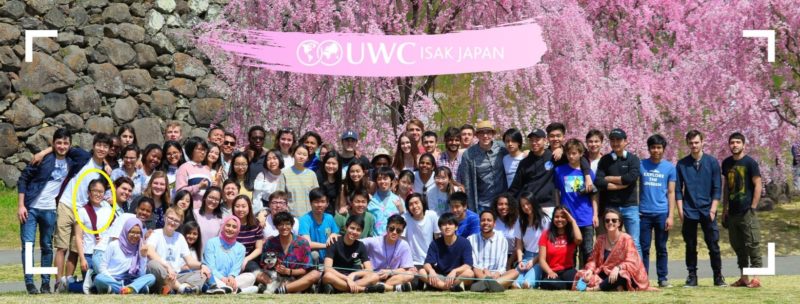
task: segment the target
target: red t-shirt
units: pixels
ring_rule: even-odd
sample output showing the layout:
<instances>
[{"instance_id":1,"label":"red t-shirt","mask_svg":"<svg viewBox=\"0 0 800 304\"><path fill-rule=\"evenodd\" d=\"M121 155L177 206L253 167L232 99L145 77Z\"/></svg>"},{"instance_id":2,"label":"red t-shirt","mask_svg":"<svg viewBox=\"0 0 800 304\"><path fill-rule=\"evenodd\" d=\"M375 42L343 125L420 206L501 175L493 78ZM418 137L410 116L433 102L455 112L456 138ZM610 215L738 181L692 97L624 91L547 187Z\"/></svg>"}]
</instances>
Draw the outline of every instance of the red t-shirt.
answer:
<instances>
[{"instance_id":1,"label":"red t-shirt","mask_svg":"<svg viewBox=\"0 0 800 304\"><path fill-rule=\"evenodd\" d=\"M572 268L574 268L574 257L577 246L574 242L568 242L567 237L564 235L556 237L555 242L550 242L548 232L546 229L542 234L539 241L539 246L544 246L546 249L546 261L553 272L556 272Z\"/></svg>"}]
</instances>

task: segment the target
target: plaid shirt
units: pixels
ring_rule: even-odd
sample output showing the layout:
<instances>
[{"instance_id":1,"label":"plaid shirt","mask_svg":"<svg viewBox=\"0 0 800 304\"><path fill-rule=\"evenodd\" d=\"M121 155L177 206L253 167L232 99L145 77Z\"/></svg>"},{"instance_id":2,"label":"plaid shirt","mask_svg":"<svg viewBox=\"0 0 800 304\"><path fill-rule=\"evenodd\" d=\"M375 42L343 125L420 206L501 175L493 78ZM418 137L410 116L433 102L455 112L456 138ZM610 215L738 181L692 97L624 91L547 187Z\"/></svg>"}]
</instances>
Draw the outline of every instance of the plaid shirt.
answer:
<instances>
[{"instance_id":1,"label":"plaid shirt","mask_svg":"<svg viewBox=\"0 0 800 304\"><path fill-rule=\"evenodd\" d=\"M445 166L451 169L454 179L456 175L457 177L457 172L464 150L459 150L456 158L452 160L448 159L448 155L447 151L442 151L438 160L437 161L438 165Z\"/></svg>"}]
</instances>

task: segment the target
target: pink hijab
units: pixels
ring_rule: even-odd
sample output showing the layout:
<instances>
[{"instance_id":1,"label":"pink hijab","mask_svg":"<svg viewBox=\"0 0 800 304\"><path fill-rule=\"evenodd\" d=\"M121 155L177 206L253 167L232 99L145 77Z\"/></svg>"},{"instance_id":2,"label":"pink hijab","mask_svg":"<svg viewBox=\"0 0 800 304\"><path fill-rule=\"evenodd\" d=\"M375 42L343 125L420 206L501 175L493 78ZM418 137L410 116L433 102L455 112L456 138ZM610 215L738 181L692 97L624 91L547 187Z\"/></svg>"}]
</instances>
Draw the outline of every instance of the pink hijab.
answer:
<instances>
[{"instance_id":1,"label":"pink hijab","mask_svg":"<svg viewBox=\"0 0 800 304\"><path fill-rule=\"evenodd\" d=\"M237 217L233 215L229 215L223 219L220 230L219 236L224 245L228 246L232 246L236 243L238 235L240 231L241 225L240 221ZM232 219L236 224L237 228L233 236L229 238L225 233L225 227L226 223Z\"/></svg>"}]
</instances>

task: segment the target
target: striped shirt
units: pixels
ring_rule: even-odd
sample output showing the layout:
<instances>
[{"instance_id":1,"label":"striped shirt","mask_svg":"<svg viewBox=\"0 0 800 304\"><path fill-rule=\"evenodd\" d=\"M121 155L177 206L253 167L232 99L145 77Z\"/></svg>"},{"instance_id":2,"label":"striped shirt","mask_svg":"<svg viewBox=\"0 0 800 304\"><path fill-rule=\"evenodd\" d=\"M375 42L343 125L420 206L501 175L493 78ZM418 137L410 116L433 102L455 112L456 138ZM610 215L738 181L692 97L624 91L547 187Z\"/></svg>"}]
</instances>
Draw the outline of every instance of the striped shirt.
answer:
<instances>
[{"instance_id":1,"label":"striped shirt","mask_svg":"<svg viewBox=\"0 0 800 304\"><path fill-rule=\"evenodd\" d=\"M237 242L241 243L245 248L245 254L246 256L252 253L258 240L263 240L263 230L259 225L249 226L243 225L237 237Z\"/></svg>"},{"instance_id":2,"label":"striped shirt","mask_svg":"<svg viewBox=\"0 0 800 304\"><path fill-rule=\"evenodd\" d=\"M476 268L490 271L501 272L505 272L507 260L508 244L504 236L497 231L494 231L492 237L488 239L484 238L481 233L471 235L467 238L472 247L473 266Z\"/></svg>"},{"instance_id":3,"label":"striped shirt","mask_svg":"<svg viewBox=\"0 0 800 304\"><path fill-rule=\"evenodd\" d=\"M283 178L279 179L277 190L282 190L289 193L289 208L292 215L298 217L303 215L311 211L309 196L310 189L311 190L318 187L318 181L316 175L313 171L306 169L299 172L293 167L289 167L282 170Z\"/></svg>"}]
</instances>

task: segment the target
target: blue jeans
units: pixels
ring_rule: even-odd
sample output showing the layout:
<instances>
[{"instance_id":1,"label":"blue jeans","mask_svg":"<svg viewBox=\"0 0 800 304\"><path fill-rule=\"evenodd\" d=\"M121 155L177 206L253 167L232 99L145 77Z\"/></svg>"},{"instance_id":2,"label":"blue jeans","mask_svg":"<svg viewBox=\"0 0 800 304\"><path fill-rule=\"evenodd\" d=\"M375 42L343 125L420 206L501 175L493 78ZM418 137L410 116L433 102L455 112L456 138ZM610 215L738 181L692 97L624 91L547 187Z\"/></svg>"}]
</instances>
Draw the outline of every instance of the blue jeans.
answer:
<instances>
[{"instance_id":1,"label":"blue jeans","mask_svg":"<svg viewBox=\"0 0 800 304\"><path fill-rule=\"evenodd\" d=\"M624 223L625 232L630 235L635 245L640 257L642 256L642 252L639 241L640 237L640 229L641 231L640 223L639 206L632 206L628 207L608 207L617 210L622 214L622 220Z\"/></svg>"},{"instance_id":2,"label":"blue jeans","mask_svg":"<svg viewBox=\"0 0 800 304\"><path fill-rule=\"evenodd\" d=\"M514 284L521 288L523 286L523 282L526 282L529 288L533 288L537 287L537 282L542 272L540 267L538 263L535 263L533 267L526 271L522 271L517 268L521 274L517 278ZM519 264L525 263L536 258L538 255L538 253L534 253L526 250L525 249L522 262Z\"/></svg>"},{"instance_id":3,"label":"blue jeans","mask_svg":"<svg viewBox=\"0 0 800 304\"><path fill-rule=\"evenodd\" d=\"M103 294L111 292L112 293L119 294L121 289L126 286L132 287L136 293L148 293L150 288L155 282L155 276L152 274L147 274L137 277L133 277L126 273L124 279L118 280L110 276L103 274L98 274L95 278L94 283L97 289L98 293Z\"/></svg>"},{"instance_id":4,"label":"blue jeans","mask_svg":"<svg viewBox=\"0 0 800 304\"><path fill-rule=\"evenodd\" d=\"M31 208L28 211L28 217L25 223L21 224L20 235L22 245L22 249L21 253L23 266L24 269L25 255L25 243L28 242L34 243L37 225L39 229L39 241L41 252L41 267L51 267L53 260L53 250L52 241L56 223L56 210L46 210ZM50 279L50 275L46 274L41 274L42 284L49 285ZM24 280L26 284L33 284L33 276L29 274L24 274Z\"/></svg>"},{"instance_id":5,"label":"blue jeans","mask_svg":"<svg viewBox=\"0 0 800 304\"><path fill-rule=\"evenodd\" d=\"M656 261L658 280L663 281L667 280L668 270L668 254L667 249L668 233L665 229L665 225L668 213L655 214L644 213L640 214L641 220L640 239L639 241L642 252L642 260L649 274L649 261L651 242L651 237L654 230L655 234Z\"/></svg>"},{"instance_id":6,"label":"blue jeans","mask_svg":"<svg viewBox=\"0 0 800 304\"><path fill-rule=\"evenodd\" d=\"M94 271L94 274L97 275L100 268L100 265L103 259L104 255L104 250L95 250L93 254L92 255L92 260L90 261L91 265L90 265Z\"/></svg>"}]
</instances>

